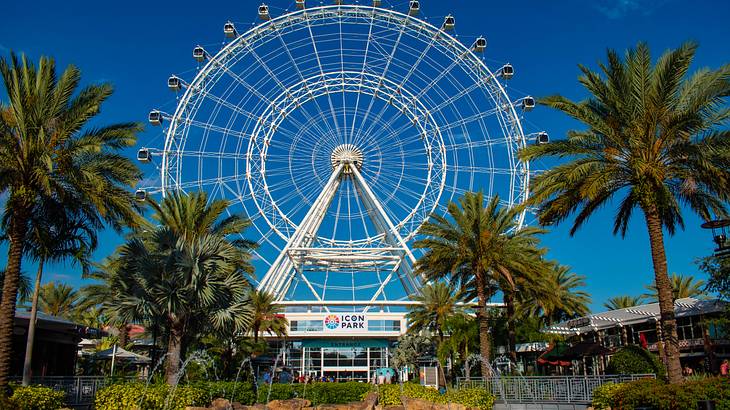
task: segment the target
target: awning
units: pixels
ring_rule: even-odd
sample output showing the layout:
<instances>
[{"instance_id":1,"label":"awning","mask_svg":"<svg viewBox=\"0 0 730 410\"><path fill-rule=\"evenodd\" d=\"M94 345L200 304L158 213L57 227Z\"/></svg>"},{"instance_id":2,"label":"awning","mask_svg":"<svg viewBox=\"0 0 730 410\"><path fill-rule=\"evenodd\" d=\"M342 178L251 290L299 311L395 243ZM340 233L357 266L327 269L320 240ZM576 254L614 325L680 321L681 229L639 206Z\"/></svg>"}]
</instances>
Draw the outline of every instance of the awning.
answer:
<instances>
[{"instance_id":1,"label":"awning","mask_svg":"<svg viewBox=\"0 0 730 410\"><path fill-rule=\"evenodd\" d=\"M564 358L565 352L569 349L569 345L563 342L556 342L551 345L537 360L538 364L546 365L561 366L571 366L571 361Z\"/></svg>"},{"instance_id":2,"label":"awning","mask_svg":"<svg viewBox=\"0 0 730 410\"><path fill-rule=\"evenodd\" d=\"M145 364L150 362L150 358L133 352L128 351L120 347L116 347L116 353L114 353L114 347L95 353L93 357L103 360L111 360L113 355L116 360L121 360L139 364Z\"/></svg>"},{"instance_id":3,"label":"awning","mask_svg":"<svg viewBox=\"0 0 730 410\"><path fill-rule=\"evenodd\" d=\"M589 357L606 355L611 353L612 351L599 344L594 342L585 342L580 342L573 346L568 349L565 353L565 358L569 360L576 359L580 359L584 357Z\"/></svg>"}]
</instances>

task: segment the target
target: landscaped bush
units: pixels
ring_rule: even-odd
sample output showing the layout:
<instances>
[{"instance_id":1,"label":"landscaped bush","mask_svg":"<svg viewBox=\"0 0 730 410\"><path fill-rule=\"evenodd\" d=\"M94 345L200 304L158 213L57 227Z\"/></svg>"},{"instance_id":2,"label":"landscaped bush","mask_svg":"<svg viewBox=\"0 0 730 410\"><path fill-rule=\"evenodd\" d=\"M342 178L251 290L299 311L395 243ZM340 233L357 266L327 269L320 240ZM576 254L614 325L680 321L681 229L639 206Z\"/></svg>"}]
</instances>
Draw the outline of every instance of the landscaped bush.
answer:
<instances>
[{"instance_id":1,"label":"landscaped bush","mask_svg":"<svg viewBox=\"0 0 730 410\"><path fill-rule=\"evenodd\" d=\"M606 374L654 374L659 378L665 378L665 372L664 367L658 357L649 351L638 346L631 345L620 348L611 358L606 370Z\"/></svg>"},{"instance_id":2,"label":"landscaped bush","mask_svg":"<svg viewBox=\"0 0 730 410\"><path fill-rule=\"evenodd\" d=\"M613 385L613 387L601 387L598 398L594 390L594 405L597 409L609 406L614 410L632 410L638 407L648 407L660 410L675 410L692 409L697 407L697 402L701 400L715 400L717 410L730 410L730 381L726 378L705 378L707 379L689 381L676 385L670 385L658 380L648 379ZM595 406L598 404L603 407Z\"/></svg>"},{"instance_id":3,"label":"landscaped bush","mask_svg":"<svg viewBox=\"0 0 730 410\"><path fill-rule=\"evenodd\" d=\"M378 404L383 406L392 405L401 405L401 395L411 398L420 399L440 404L455 403L462 404L470 408L476 408L484 410L492 409L495 398L487 390L478 388L458 389L448 390L445 394L441 394L435 389L411 383L404 383L401 391L401 386L397 384L387 385L382 385L377 387L379 394Z\"/></svg>"},{"instance_id":4,"label":"landscaped bush","mask_svg":"<svg viewBox=\"0 0 730 410\"><path fill-rule=\"evenodd\" d=\"M295 398L304 398L311 401L314 406L322 404L343 404L358 401L362 399L363 395L370 391L371 387L368 383L349 382L345 383L317 383L305 385L303 384L281 384L275 383L271 385L271 393L269 397L269 384L259 385L257 402L266 404L267 400L283 400Z\"/></svg>"},{"instance_id":5,"label":"landscaped bush","mask_svg":"<svg viewBox=\"0 0 730 410\"><path fill-rule=\"evenodd\" d=\"M37 386L13 387L13 391L9 401L13 409L18 410L56 410L64 407L65 401L65 393L62 391L56 391L47 387Z\"/></svg>"},{"instance_id":6,"label":"landscaped bush","mask_svg":"<svg viewBox=\"0 0 730 410\"><path fill-rule=\"evenodd\" d=\"M256 400L252 384L247 382L232 382L220 381L204 382L200 381L186 385L180 384L171 395L171 389L164 383L151 384L147 387L141 382L114 384L101 389L97 393L95 402L97 410L124 410L141 408L147 410L154 410L163 409L169 400L168 409L182 409L186 406L201 405L208 405L214 398L223 398L247 405L253 404Z\"/></svg>"},{"instance_id":7,"label":"landscaped bush","mask_svg":"<svg viewBox=\"0 0 730 410\"><path fill-rule=\"evenodd\" d=\"M96 393L95 404L95 410L135 410L139 408L147 410L183 410L187 406L201 406L209 404L209 400L205 390L193 386L179 385L174 391L166 384L153 384L146 386L142 383L137 382L133 383L114 384L101 389Z\"/></svg>"},{"instance_id":8,"label":"landscaped bush","mask_svg":"<svg viewBox=\"0 0 730 410\"><path fill-rule=\"evenodd\" d=\"M199 382L191 383L192 386L203 391L206 398L209 402L217 398L224 398L228 400L246 405L250 405L255 403L256 395L255 395L252 383L248 382L216 381L210 382Z\"/></svg>"},{"instance_id":9,"label":"landscaped bush","mask_svg":"<svg viewBox=\"0 0 730 410\"><path fill-rule=\"evenodd\" d=\"M616 394L621 388L623 386L622 384L612 383L609 382L598 387L593 390L592 405L595 410L601 410L610 408L612 401Z\"/></svg>"}]
</instances>

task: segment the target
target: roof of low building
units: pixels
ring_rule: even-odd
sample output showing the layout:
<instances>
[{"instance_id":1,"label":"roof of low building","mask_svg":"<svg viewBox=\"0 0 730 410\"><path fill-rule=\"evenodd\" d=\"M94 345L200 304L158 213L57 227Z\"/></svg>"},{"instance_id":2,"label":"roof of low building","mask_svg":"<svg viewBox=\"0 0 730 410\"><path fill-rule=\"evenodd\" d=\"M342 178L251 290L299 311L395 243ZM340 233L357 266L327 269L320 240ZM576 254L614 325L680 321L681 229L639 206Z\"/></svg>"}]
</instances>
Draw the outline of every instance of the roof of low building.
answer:
<instances>
[{"instance_id":1,"label":"roof of low building","mask_svg":"<svg viewBox=\"0 0 730 410\"><path fill-rule=\"evenodd\" d=\"M559 323L543 329L545 333L566 334L579 334L621 326L625 326L659 320L660 316L659 302L640 305L598 313ZM675 300L675 314L677 318L722 312L728 303L717 299L709 300L702 300L694 298L684 298Z\"/></svg>"}]
</instances>

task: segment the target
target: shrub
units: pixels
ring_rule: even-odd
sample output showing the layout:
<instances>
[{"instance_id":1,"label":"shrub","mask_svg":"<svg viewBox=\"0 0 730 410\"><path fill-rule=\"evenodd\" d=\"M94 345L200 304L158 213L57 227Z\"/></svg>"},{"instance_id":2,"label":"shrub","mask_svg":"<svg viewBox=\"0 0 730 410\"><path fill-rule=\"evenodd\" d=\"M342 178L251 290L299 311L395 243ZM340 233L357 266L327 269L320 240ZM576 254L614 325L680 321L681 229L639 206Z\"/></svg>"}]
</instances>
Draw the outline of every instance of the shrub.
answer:
<instances>
[{"instance_id":1,"label":"shrub","mask_svg":"<svg viewBox=\"0 0 730 410\"><path fill-rule=\"evenodd\" d=\"M271 393L269 397L269 384L261 385L258 392L258 403L265 403L269 400L284 400L297 397L306 399L311 401L313 406L324 404L343 404L361 400L362 396L371 390L370 384L355 382L347 382L345 383L316 383L307 385L301 384L281 384L275 383L271 385Z\"/></svg>"},{"instance_id":2,"label":"shrub","mask_svg":"<svg viewBox=\"0 0 730 410\"><path fill-rule=\"evenodd\" d=\"M617 393L623 385L609 382L600 386L593 390L592 405L595 410L601 410L610 408L612 401Z\"/></svg>"},{"instance_id":3,"label":"shrub","mask_svg":"<svg viewBox=\"0 0 730 410\"><path fill-rule=\"evenodd\" d=\"M255 403L256 399L252 383L248 382L218 381L200 382L191 383L192 386L204 392L205 399L209 402L217 398L223 398L246 405L250 405Z\"/></svg>"},{"instance_id":4,"label":"shrub","mask_svg":"<svg viewBox=\"0 0 730 410\"><path fill-rule=\"evenodd\" d=\"M615 392L608 400L612 409L617 410L632 410L638 407L650 407L662 410L675 410L696 408L699 400L715 400L717 410L730 410L730 381L726 378L707 378L700 380L695 380L675 385L667 384L661 381L649 379L618 384Z\"/></svg>"},{"instance_id":5,"label":"shrub","mask_svg":"<svg viewBox=\"0 0 730 410\"><path fill-rule=\"evenodd\" d=\"M14 409L21 410L56 410L64 407L65 401L65 393L62 391L57 391L48 387L38 386L18 386L13 388L12 394L10 398L10 403Z\"/></svg>"},{"instance_id":6,"label":"shrub","mask_svg":"<svg viewBox=\"0 0 730 410\"><path fill-rule=\"evenodd\" d=\"M476 408L484 410L492 409L495 398L487 390L478 388L458 389L448 390L445 394L441 394L435 389L411 383L404 383L402 389L400 385L381 385L377 387L379 394L378 404L382 406L394 406L402 404L400 397L403 395L410 398L420 399L439 404L456 403L462 404L469 408Z\"/></svg>"},{"instance_id":7,"label":"shrub","mask_svg":"<svg viewBox=\"0 0 730 410\"><path fill-rule=\"evenodd\" d=\"M209 404L209 400L204 390L188 385L179 385L174 391L166 384L152 384L146 387L144 383L135 382L131 383L114 384L101 389L96 393L95 404L95 410L133 410L140 408L147 410L182 410L187 406L197 406Z\"/></svg>"},{"instance_id":8,"label":"shrub","mask_svg":"<svg viewBox=\"0 0 730 410\"><path fill-rule=\"evenodd\" d=\"M664 367L658 357L649 351L638 346L630 345L621 348L618 352L613 355L610 360L606 370L606 374L654 374L659 378L665 378L665 372Z\"/></svg>"}]
</instances>

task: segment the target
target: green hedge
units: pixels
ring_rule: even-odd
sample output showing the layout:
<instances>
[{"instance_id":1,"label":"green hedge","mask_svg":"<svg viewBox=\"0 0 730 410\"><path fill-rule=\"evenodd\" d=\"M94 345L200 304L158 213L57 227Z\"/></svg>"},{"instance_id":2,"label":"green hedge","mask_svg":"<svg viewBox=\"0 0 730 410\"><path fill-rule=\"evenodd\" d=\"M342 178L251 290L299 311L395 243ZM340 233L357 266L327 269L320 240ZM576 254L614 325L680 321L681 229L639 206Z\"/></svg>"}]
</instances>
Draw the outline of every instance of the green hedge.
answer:
<instances>
[{"instance_id":1,"label":"green hedge","mask_svg":"<svg viewBox=\"0 0 730 410\"><path fill-rule=\"evenodd\" d=\"M285 400L295 398L304 398L311 401L313 406L324 404L343 404L362 400L362 396L371 390L371 386L367 383L351 382L344 383L315 383L306 385L302 384L281 384L275 383L271 385L271 393L269 396L269 384L260 385L258 391L258 403L267 403L267 398L270 400Z\"/></svg>"},{"instance_id":2,"label":"green hedge","mask_svg":"<svg viewBox=\"0 0 730 410\"><path fill-rule=\"evenodd\" d=\"M62 391L56 391L48 387L38 386L11 386L12 390L12 394L9 399L13 409L18 410L56 410L64 407L65 403L65 393Z\"/></svg>"},{"instance_id":3,"label":"green hedge","mask_svg":"<svg viewBox=\"0 0 730 410\"><path fill-rule=\"evenodd\" d=\"M248 405L254 403L254 396L253 389L250 383L240 382L198 382L187 385L180 385L172 392L169 386L165 384L152 384L146 387L143 383L137 382L133 383L124 383L111 385L101 389L96 393L95 410L133 410L139 408L147 410L182 410L187 406L206 406L214 399L220 397L230 399Z\"/></svg>"},{"instance_id":4,"label":"green hedge","mask_svg":"<svg viewBox=\"0 0 730 410\"><path fill-rule=\"evenodd\" d=\"M455 403L462 404L469 408L477 408L483 410L488 410L492 409L495 399L487 390L478 388L458 389L448 390L445 394L441 394L436 389L422 386L418 384L410 383L404 383L401 391L401 386L397 384L385 385L381 385L377 387L379 395L378 404L384 406L393 406L402 405L400 397L403 395L410 398L420 399L440 404Z\"/></svg>"},{"instance_id":5,"label":"green hedge","mask_svg":"<svg viewBox=\"0 0 730 410\"><path fill-rule=\"evenodd\" d=\"M606 370L606 374L654 374L659 378L665 378L665 370L663 365L657 356L649 351L639 346L631 345L620 348L611 358Z\"/></svg>"},{"instance_id":6,"label":"green hedge","mask_svg":"<svg viewBox=\"0 0 730 410\"><path fill-rule=\"evenodd\" d=\"M593 404L596 409L610 407L614 410L632 410L638 407L649 407L661 410L677 410L697 408L697 402L701 400L715 400L717 410L730 410L730 379L713 377L700 380L694 380L675 385L671 385L659 380L648 379L602 387L598 389L598 393L594 392L594 400Z\"/></svg>"}]
</instances>

